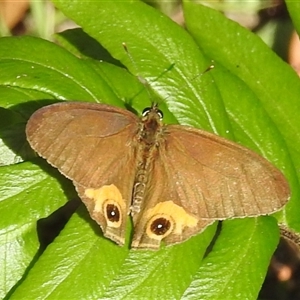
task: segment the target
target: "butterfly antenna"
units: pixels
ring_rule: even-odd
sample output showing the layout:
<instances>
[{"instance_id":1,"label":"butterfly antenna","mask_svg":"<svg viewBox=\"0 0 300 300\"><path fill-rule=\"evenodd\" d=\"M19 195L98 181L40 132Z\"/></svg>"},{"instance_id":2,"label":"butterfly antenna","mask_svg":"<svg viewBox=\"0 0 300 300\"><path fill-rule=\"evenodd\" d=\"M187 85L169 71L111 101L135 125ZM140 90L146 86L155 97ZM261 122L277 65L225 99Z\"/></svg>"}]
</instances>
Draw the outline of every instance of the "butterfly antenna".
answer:
<instances>
[{"instance_id":1,"label":"butterfly antenna","mask_svg":"<svg viewBox=\"0 0 300 300\"><path fill-rule=\"evenodd\" d=\"M210 71L215 67L213 63L214 63L212 60L212 64L206 68L203 72L193 77L192 80L193 80L201 76Z\"/></svg>"},{"instance_id":2,"label":"butterfly antenna","mask_svg":"<svg viewBox=\"0 0 300 300\"><path fill-rule=\"evenodd\" d=\"M128 56L131 62L135 68L137 72L137 76L138 80L142 83L147 91L149 98L151 102L151 107L153 107L158 106L158 105L157 101L153 101L153 95L150 93L151 83L148 81L142 76L139 73L137 65L134 60L128 49L127 45L123 41L122 45ZM176 64L172 64L169 68L165 69L161 74L154 79L153 78L153 82L157 81L160 78L166 73L170 71L174 66Z\"/></svg>"},{"instance_id":3,"label":"butterfly antenna","mask_svg":"<svg viewBox=\"0 0 300 300\"><path fill-rule=\"evenodd\" d=\"M123 42L122 45L129 58L131 62L134 66L137 71L138 71L138 67L137 66L132 56L129 51L127 46L126 43ZM143 77L138 73L140 72L138 72L137 77L142 84L146 86L148 85L148 81Z\"/></svg>"},{"instance_id":4,"label":"butterfly antenna","mask_svg":"<svg viewBox=\"0 0 300 300\"><path fill-rule=\"evenodd\" d=\"M137 77L142 84L143 84L147 91L149 98L151 102L151 107L154 108L158 106L158 101L153 101L153 96L150 92L151 84L151 82L147 81L144 77L140 75L137 65L128 49L128 48L125 42L123 42L122 45L130 60L137 72ZM212 64L207 67L203 72L191 78L191 80L194 80L199 77L214 69L214 61L212 61ZM155 82L162 77L172 69L175 65L175 63L173 63L167 68L158 76L154 79L151 81ZM163 99L164 102L168 97L170 97L170 95Z\"/></svg>"}]
</instances>

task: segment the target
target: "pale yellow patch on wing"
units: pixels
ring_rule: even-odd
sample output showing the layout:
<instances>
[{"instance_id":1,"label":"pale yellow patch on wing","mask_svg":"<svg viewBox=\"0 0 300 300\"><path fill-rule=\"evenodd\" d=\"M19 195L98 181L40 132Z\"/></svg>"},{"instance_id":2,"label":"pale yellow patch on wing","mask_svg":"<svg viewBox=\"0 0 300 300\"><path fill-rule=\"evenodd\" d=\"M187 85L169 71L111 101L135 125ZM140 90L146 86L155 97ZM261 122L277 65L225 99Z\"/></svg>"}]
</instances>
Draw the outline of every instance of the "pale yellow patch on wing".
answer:
<instances>
[{"instance_id":1,"label":"pale yellow patch on wing","mask_svg":"<svg viewBox=\"0 0 300 300\"><path fill-rule=\"evenodd\" d=\"M94 208L92 213L95 219L97 219L97 214L99 213L103 215L107 223L107 226L113 228L118 228L121 226L123 219L123 213L126 209L126 205L122 195L119 190L115 185L111 184L112 185L105 185L97 189L89 188L85 190L85 196L93 200L94 202Z\"/></svg>"},{"instance_id":2,"label":"pale yellow patch on wing","mask_svg":"<svg viewBox=\"0 0 300 300\"><path fill-rule=\"evenodd\" d=\"M88 198L93 199L94 199L95 203L95 211L100 212L102 212L103 204L105 202L108 200L112 200L117 203L120 207L121 209L125 209L126 207L125 202L119 190L115 185L111 184L112 185L105 185L100 188L96 189L89 188L85 190L85 194Z\"/></svg>"},{"instance_id":3,"label":"pale yellow patch on wing","mask_svg":"<svg viewBox=\"0 0 300 300\"><path fill-rule=\"evenodd\" d=\"M181 234L183 231L185 227L194 227L198 224L198 219L191 215L187 213L184 209L173 202L171 201L164 201L166 202L161 202L159 203L154 207L150 209L146 212L145 218L148 219L155 219L160 218L160 217L168 219L172 224L173 229L173 233L177 234Z\"/></svg>"}]
</instances>

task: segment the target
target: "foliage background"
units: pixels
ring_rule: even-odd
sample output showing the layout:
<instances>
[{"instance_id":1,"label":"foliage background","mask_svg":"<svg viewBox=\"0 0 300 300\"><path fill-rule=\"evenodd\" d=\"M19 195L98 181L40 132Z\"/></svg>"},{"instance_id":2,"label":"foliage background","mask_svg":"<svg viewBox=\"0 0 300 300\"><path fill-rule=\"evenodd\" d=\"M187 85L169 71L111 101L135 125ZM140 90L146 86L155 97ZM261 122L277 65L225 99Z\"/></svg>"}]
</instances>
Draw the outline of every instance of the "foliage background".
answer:
<instances>
[{"instance_id":1,"label":"foliage background","mask_svg":"<svg viewBox=\"0 0 300 300\"><path fill-rule=\"evenodd\" d=\"M33 298L72 299L114 298L150 298L233 299L257 299L271 257L280 236L274 217L265 217L224 221L221 229L208 254L204 255L217 229L217 224L212 225L202 234L192 238L188 242L155 252L129 250L128 246L121 248L101 237L101 231L90 219L83 207L79 206L72 184L40 159L36 158L26 142L24 131L26 121L34 110L43 105L57 101L71 100L99 102L131 108L138 113L151 103L143 85L135 77L142 75L150 84L154 97L160 100L166 123L179 123L205 129L234 140L262 154L282 170L290 182L293 197L283 211L275 216L279 220L299 232L299 150L298 111L299 79L293 70L267 47L257 36L212 9L186 1L183 8L186 25L186 31L154 9L141 2L131 1L117 3L78 1L52 1L63 13L83 28L68 31L55 36L60 46L41 39L25 36L0 39L0 107L1 162L0 191L0 262L1 298L18 299L29 295ZM48 232L49 214L58 210L49 220L55 223L76 211L54 241L45 249L52 237L43 233ZM288 8L296 29L298 24L299 3L288 3ZM194 78L209 66L214 61L215 69L204 76ZM122 42L126 42L135 63L134 65L122 47Z\"/></svg>"}]
</instances>

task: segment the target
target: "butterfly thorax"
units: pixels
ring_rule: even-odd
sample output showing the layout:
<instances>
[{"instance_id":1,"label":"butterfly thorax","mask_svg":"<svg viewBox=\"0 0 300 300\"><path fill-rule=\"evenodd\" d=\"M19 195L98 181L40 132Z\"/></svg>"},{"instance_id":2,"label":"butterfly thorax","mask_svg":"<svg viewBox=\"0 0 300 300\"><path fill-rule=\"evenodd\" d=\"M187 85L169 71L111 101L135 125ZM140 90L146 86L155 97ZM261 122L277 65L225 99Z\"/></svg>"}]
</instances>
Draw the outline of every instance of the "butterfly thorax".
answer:
<instances>
[{"instance_id":1,"label":"butterfly thorax","mask_svg":"<svg viewBox=\"0 0 300 300\"><path fill-rule=\"evenodd\" d=\"M138 159L138 163L134 186L133 191L133 196L131 208L131 214L133 215L139 212L141 208L142 203L148 180L148 174L151 174L151 170L153 163L154 159L157 154L159 143L161 139L164 128L162 121L162 113L158 109L156 105L154 105L150 108L145 109L143 115L141 119L141 125L138 137L139 142Z\"/></svg>"}]
</instances>

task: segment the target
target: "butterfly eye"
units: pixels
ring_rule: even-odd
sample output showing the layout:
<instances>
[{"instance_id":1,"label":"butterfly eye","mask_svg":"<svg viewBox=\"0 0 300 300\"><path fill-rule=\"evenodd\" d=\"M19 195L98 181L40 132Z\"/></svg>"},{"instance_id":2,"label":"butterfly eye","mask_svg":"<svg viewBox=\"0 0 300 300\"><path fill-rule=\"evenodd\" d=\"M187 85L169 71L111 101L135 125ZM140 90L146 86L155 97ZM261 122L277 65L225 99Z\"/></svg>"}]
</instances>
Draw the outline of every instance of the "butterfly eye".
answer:
<instances>
[{"instance_id":1,"label":"butterfly eye","mask_svg":"<svg viewBox=\"0 0 300 300\"><path fill-rule=\"evenodd\" d=\"M161 110L157 110L157 113L161 121L163 118L163 112Z\"/></svg>"},{"instance_id":2,"label":"butterfly eye","mask_svg":"<svg viewBox=\"0 0 300 300\"><path fill-rule=\"evenodd\" d=\"M119 209L116 205L110 204L109 203L106 207L106 215L107 219L111 222L119 222L120 218L120 214Z\"/></svg>"},{"instance_id":3,"label":"butterfly eye","mask_svg":"<svg viewBox=\"0 0 300 300\"><path fill-rule=\"evenodd\" d=\"M145 117L148 115L151 110L151 109L152 108L148 107L144 109L142 113L142 116Z\"/></svg>"},{"instance_id":4,"label":"butterfly eye","mask_svg":"<svg viewBox=\"0 0 300 300\"><path fill-rule=\"evenodd\" d=\"M159 218L155 220L151 223L150 228L151 232L157 235L164 235L168 232L171 227L171 222L168 220L162 217Z\"/></svg>"}]
</instances>

